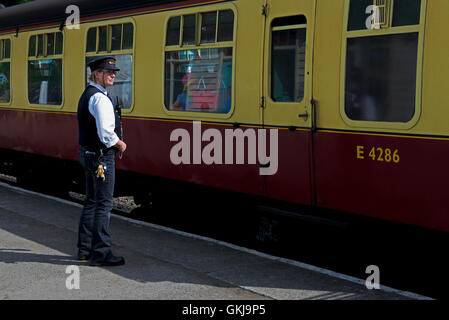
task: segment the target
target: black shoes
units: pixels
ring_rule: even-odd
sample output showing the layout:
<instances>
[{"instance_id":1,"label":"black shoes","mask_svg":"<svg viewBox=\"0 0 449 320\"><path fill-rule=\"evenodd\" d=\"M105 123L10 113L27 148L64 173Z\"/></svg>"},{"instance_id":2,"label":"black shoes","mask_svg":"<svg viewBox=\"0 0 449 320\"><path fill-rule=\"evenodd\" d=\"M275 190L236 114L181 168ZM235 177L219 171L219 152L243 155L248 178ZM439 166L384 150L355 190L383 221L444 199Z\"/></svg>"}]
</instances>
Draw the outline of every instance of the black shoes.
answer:
<instances>
[{"instance_id":1,"label":"black shoes","mask_svg":"<svg viewBox=\"0 0 449 320\"><path fill-rule=\"evenodd\" d=\"M113 256L111 253L105 260L101 261L90 261L90 266L117 266L124 265L125 263L125 261L123 257L121 257Z\"/></svg>"},{"instance_id":2,"label":"black shoes","mask_svg":"<svg viewBox=\"0 0 449 320\"><path fill-rule=\"evenodd\" d=\"M91 256L91 254L78 254L78 260L83 261L90 260Z\"/></svg>"},{"instance_id":3,"label":"black shoes","mask_svg":"<svg viewBox=\"0 0 449 320\"><path fill-rule=\"evenodd\" d=\"M119 257L115 256L111 253L109 253L105 259L100 261L92 261L91 258L91 254L85 254L79 253L78 256L78 260L82 261L86 261L90 260L89 266L117 266L124 265L125 261L123 257Z\"/></svg>"}]
</instances>

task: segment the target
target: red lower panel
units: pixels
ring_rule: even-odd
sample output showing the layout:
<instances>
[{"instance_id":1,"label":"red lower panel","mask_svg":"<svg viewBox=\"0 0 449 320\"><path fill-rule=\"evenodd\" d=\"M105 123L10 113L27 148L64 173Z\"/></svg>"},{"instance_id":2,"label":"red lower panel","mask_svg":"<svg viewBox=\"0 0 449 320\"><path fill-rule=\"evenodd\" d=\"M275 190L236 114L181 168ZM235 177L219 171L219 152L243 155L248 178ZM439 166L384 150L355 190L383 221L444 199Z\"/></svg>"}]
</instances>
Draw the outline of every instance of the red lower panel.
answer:
<instances>
[{"instance_id":1,"label":"red lower panel","mask_svg":"<svg viewBox=\"0 0 449 320\"><path fill-rule=\"evenodd\" d=\"M27 111L5 110L0 109L0 148L10 149L25 152L72 160L77 160L79 148L78 141L78 127L76 115L69 114Z\"/></svg>"},{"instance_id":2,"label":"red lower panel","mask_svg":"<svg viewBox=\"0 0 449 320\"><path fill-rule=\"evenodd\" d=\"M254 194L262 194L262 179L259 173L259 166L255 164L249 164L245 153L245 164L236 164L235 160L230 164L224 164L225 151L224 140L225 135L224 130L233 127L201 124L199 136L194 135L192 122L179 122L155 120L142 120L126 119L123 124L125 140L128 148L122 160L117 161L118 168L172 179L176 179L204 185ZM217 129L222 139L222 164L204 164L201 151L212 141L200 141L202 135L207 129ZM170 151L182 140L169 141L173 130L181 129L188 133L189 142L190 164L174 164L170 157ZM200 163L194 163L194 154L198 157ZM199 147L194 149L194 139Z\"/></svg>"},{"instance_id":3,"label":"red lower panel","mask_svg":"<svg viewBox=\"0 0 449 320\"><path fill-rule=\"evenodd\" d=\"M310 173L308 149L309 133L301 131L278 130L278 140L271 141L270 131L266 135L268 151L273 144L277 146L274 150L277 154L277 162L267 150L266 155L272 159L271 166L278 170L271 170L272 175L261 175L257 147L251 149L246 142L243 149L244 157L243 163L237 163L236 152L237 141L233 141L233 157L230 164L225 164L226 149L225 142L226 130L238 130L230 126L206 124L202 123L197 128L198 134L194 135L192 122L137 119L123 119L124 137L128 147L122 159L117 159L117 168L161 177L186 181L199 184L258 195L266 195L270 197L310 205ZM72 160L77 160L78 147L78 132L76 114L69 114L7 110L0 110L0 117L2 124L0 128L0 147L48 156ZM171 141L170 136L177 129L185 130L189 139L190 164L174 164L170 157L170 152L179 140ZM221 140L222 164L206 164L202 157L202 151L213 140L201 141L203 133L209 129L215 129ZM257 128L241 128L242 132L253 131L256 138L255 146L259 137ZM255 163L251 163L249 159L250 148L254 153ZM194 163L195 152L200 163ZM198 148L194 147L194 140Z\"/></svg>"},{"instance_id":4,"label":"red lower panel","mask_svg":"<svg viewBox=\"0 0 449 320\"><path fill-rule=\"evenodd\" d=\"M278 167L277 174L265 176L266 196L277 199L304 205L311 205L312 195L310 174L311 176L310 157L310 143L311 135L310 131L303 131L297 130L293 131L282 129L277 132L279 132Z\"/></svg>"},{"instance_id":5,"label":"red lower panel","mask_svg":"<svg viewBox=\"0 0 449 320\"><path fill-rule=\"evenodd\" d=\"M448 198L449 182L449 141L406 137L369 135L344 133L321 132L316 134L315 141L316 192L318 206L348 212L354 213L442 230L449 231L449 202Z\"/></svg>"},{"instance_id":6,"label":"red lower panel","mask_svg":"<svg viewBox=\"0 0 449 320\"><path fill-rule=\"evenodd\" d=\"M196 129L201 133L195 136L192 122L180 122L148 120L134 120L128 119L124 121L125 139L128 145L128 149L123 159L117 163L120 169L127 170L191 182L224 189L258 195L265 195L269 197L303 204L310 205L310 172L308 148L309 133L302 131L279 130L277 140L271 137L269 129L266 131L267 147L266 155L270 158L270 175L262 175L259 163L259 156L257 144L259 137L258 128L243 128L237 129L230 126L206 124L202 123L200 129ZM203 134L210 129L218 130L221 141L222 164L205 164L201 156L197 156L201 163L196 165L193 158L195 152L194 141L203 150L209 145L212 139L206 141L198 142ZM244 164L238 164L236 157L236 140L233 144L233 164L225 164L225 159L228 149L225 145L226 137L226 131L242 130L243 134L253 130L256 142L252 150L245 141L244 148ZM190 139L190 164L173 164L170 158L171 149L181 140L170 141L170 134L178 129L186 130ZM254 153L256 164L251 164L249 160L250 148ZM278 146L273 148L273 152L277 153L277 158L270 154L271 145Z\"/></svg>"},{"instance_id":7,"label":"red lower panel","mask_svg":"<svg viewBox=\"0 0 449 320\"><path fill-rule=\"evenodd\" d=\"M447 195L449 188L449 141L442 139L404 137L336 132L316 132L312 147L310 131L278 130L277 170L274 175L261 176L259 164L248 164L248 144L244 147L245 156L243 164L237 164L234 151L233 164L204 164L200 155L198 164L193 164L194 140L202 151L211 141L196 141L191 122L138 119L124 119L123 123L125 140L128 148L122 160L117 159L117 165L119 169L184 181L273 198L305 205L315 205L310 200L315 197L317 206L330 209L364 215L442 230L449 231L449 201ZM0 110L0 148L9 149L78 161L78 131L76 114L7 110ZM190 139L190 164L175 164L171 161L170 152L179 141L170 141L170 136L175 129L183 129ZM215 129L224 144L225 130L235 130L232 126L201 124L199 138L207 129ZM309 162L311 149L313 151L314 173ZM222 143L222 159L224 163L226 148ZM257 133L257 128L240 128L244 131L253 130Z\"/></svg>"}]
</instances>

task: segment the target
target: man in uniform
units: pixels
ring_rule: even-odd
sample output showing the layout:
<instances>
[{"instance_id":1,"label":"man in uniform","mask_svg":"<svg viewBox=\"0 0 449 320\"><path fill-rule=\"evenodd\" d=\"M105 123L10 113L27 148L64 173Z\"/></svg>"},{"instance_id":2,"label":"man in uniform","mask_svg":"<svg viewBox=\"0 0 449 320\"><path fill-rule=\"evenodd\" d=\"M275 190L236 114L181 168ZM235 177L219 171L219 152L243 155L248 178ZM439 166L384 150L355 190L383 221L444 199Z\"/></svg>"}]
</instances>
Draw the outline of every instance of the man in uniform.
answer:
<instances>
[{"instance_id":1,"label":"man in uniform","mask_svg":"<svg viewBox=\"0 0 449 320\"><path fill-rule=\"evenodd\" d=\"M126 145L122 140L122 133L119 112L115 110L112 98L105 89L114 84L115 73L120 70L116 65L116 60L112 55L95 59L88 64L91 71L90 82L80 98L78 106L78 118L80 153L79 158L84 170L86 181L86 196L79 224L78 247L78 260L90 260L90 266L113 266L122 265L126 262L123 257L113 256L111 249L111 237L109 233L109 226L110 212L113 206L113 197L115 178L115 152L123 153L126 149Z\"/></svg>"}]
</instances>

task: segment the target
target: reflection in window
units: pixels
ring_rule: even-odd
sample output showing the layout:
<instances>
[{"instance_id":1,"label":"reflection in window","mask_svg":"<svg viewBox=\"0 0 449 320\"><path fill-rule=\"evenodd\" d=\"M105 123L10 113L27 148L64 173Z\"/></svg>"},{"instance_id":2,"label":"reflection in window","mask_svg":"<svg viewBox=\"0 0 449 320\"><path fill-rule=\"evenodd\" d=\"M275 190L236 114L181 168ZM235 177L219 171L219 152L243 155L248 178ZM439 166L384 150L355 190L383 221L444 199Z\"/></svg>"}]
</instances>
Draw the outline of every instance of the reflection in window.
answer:
<instances>
[{"instance_id":1,"label":"reflection in window","mask_svg":"<svg viewBox=\"0 0 449 320\"><path fill-rule=\"evenodd\" d=\"M10 62L0 62L0 103L8 103L10 100Z\"/></svg>"},{"instance_id":2,"label":"reflection in window","mask_svg":"<svg viewBox=\"0 0 449 320\"><path fill-rule=\"evenodd\" d=\"M29 52L28 56L30 57L32 56L36 56L36 36L32 36L30 37L29 46Z\"/></svg>"},{"instance_id":3,"label":"reflection in window","mask_svg":"<svg viewBox=\"0 0 449 320\"><path fill-rule=\"evenodd\" d=\"M133 47L133 38L134 28L133 24L129 23L127 23L123 25L123 37L122 48L123 50L128 49L132 49Z\"/></svg>"},{"instance_id":4,"label":"reflection in window","mask_svg":"<svg viewBox=\"0 0 449 320\"><path fill-rule=\"evenodd\" d=\"M173 17L169 19L167 26L166 39L166 46L179 45L180 31L182 34L182 45L196 45L197 35L200 35L200 44L206 44L218 42L233 41L234 25L234 12L231 10L224 10L216 12L217 11ZM197 27L197 20L201 21ZM182 32L181 29L181 17L182 19Z\"/></svg>"},{"instance_id":5,"label":"reflection in window","mask_svg":"<svg viewBox=\"0 0 449 320\"><path fill-rule=\"evenodd\" d=\"M96 51L97 33L97 28L91 28L88 30L87 37L86 52L94 52Z\"/></svg>"},{"instance_id":6,"label":"reflection in window","mask_svg":"<svg viewBox=\"0 0 449 320\"><path fill-rule=\"evenodd\" d=\"M194 15L187 15L182 18L184 18L183 33L183 45L190 45L195 44L195 39L196 39L195 35L196 27L196 15L192 14Z\"/></svg>"},{"instance_id":7,"label":"reflection in window","mask_svg":"<svg viewBox=\"0 0 449 320\"><path fill-rule=\"evenodd\" d=\"M272 91L271 95L273 100L279 102L300 102L304 97L305 58L306 32L306 28L298 28L292 29L274 30L272 34L272 50L271 75Z\"/></svg>"},{"instance_id":8,"label":"reflection in window","mask_svg":"<svg viewBox=\"0 0 449 320\"><path fill-rule=\"evenodd\" d=\"M55 33L51 33L36 35L31 36L29 40L29 48L28 57L42 57L50 55L58 55L62 54L63 42L63 36L62 32L57 32Z\"/></svg>"},{"instance_id":9,"label":"reflection in window","mask_svg":"<svg viewBox=\"0 0 449 320\"><path fill-rule=\"evenodd\" d=\"M392 23L395 28L395 26L416 25L420 23L421 0L395 0L394 2L393 19Z\"/></svg>"},{"instance_id":10,"label":"reflection in window","mask_svg":"<svg viewBox=\"0 0 449 320\"><path fill-rule=\"evenodd\" d=\"M234 23L234 14L232 10L225 10L219 12L218 31L217 40L218 42L229 41L233 41Z\"/></svg>"},{"instance_id":11,"label":"reflection in window","mask_svg":"<svg viewBox=\"0 0 449 320\"><path fill-rule=\"evenodd\" d=\"M118 104L121 108L131 108L132 104L132 81L133 59L131 54L126 54L122 55L115 55L116 63L117 67L121 70L117 72L113 86L107 88L108 93L112 96L114 100L114 104ZM99 58L99 56L86 58L86 84L90 75L90 69L91 68L87 67L89 62L94 59Z\"/></svg>"},{"instance_id":12,"label":"reflection in window","mask_svg":"<svg viewBox=\"0 0 449 320\"><path fill-rule=\"evenodd\" d=\"M392 10L392 27L411 25L418 25L420 20L421 0L397 0L391 1L355 0L351 0L350 3L348 23L348 31L363 30L367 30L367 20L374 15L373 5L377 3L380 16L384 14L388 19L390 10Z\"/></svg>"},{"instance_id":13,"label":"reflection in window","mask_svg":"<svg viewBox=\"0 0 449 320\"><path fill-rule=\"evenodd\" d=\"M99 27L99 39L98 51L107 51L107 37L108 35L106 26L101 26L103 27Z\"/></svg>"},{"instance_id":14,"label":"reflection in window","mask_svg":"<svg viewBox=\"0 0 449 320\"><path fill-rule=\"evenodd\" d=\"M63 50L63 36L62 32L59 32L55 34L55 55L62 54Z\"/></svg>"},{"instance_id":15,"label":"reflection in window","mask_svg":"<svg viewBox=\"0 0 449 320\"><path fill-rule=\"evenodd\" d=\"M216 24L216 20L217 14L216 12L212 12L210 13L206 13L202 14L201 36L201 43L210 43L215 42Z\"/></svg>"},{"instance_id":16,"label":"reflection in window","mask_svg":"<svg viewBox=\"0 0 449 320\"><path fill-rule=\"evenodd\" d=\"M413 118L415 110L417 65L418 33L410 33L406 34L395 34L383 36L348 38L347 51L345 94L345 110L348 117L353 120L396 122L408 122Z\"/></svg>"},{"instance_id":17,"label":"reflection in window","mask_svg":"<svg viewBox=\"0 0 449 320\"><path fill-rule=\"evenodd\" d=\"M63 41L63 32L49 33L34 35L29 38L28 61L28 99L30 104L58 105L62 105L62 63Z\"/></svg>"},{"instance_id":18,"label":"reflection in window","mask_svg":"<svg viewBox=\"0 0 449 320\"><path fill-rule=\"evenodd\" d=\"M366 22L369 17L372 13L366 13L368 7L373 5L373 0L351 0L350 4L349 13L348 27L348 31L361 30L367 30Z\"/></svg>"},{"instance_id":19,"label":"reflection in window","mask_svg":"<svg viewBox=\"0 0 449 320\"><path fill-rule=\"evenodd\" d=\"M111 26L111 50L121 50L122 42L122 25L120 24L116 25Z\"/></svg>"},{"instance_id":20,"label":"reflection in window","mask_svg":"<svg viewBox=\"0 0 449 320\"><path fill-rule=\"evenodd\" d=\"M47 35L47 55L54 55L55 53L55 34L53 33Z\"/></svg>"},{"instance_id":21,"label":"reflection in window","mask_svg":"<svg viewBox=\"0 0 449 320\"><path fill-rule=\"evenodd\" d=\"M11 40L9 39L4 39L0 40L0 60L7 59L9 59L11 55Z\"/></svg>"},{"instance_id":22,"label":"reflection in window","mask_svg":"<svg viewBox=\"0 0 449 320\"><path fill-rule=\"evenodd\" d=\"M221 10L173 17L168 20L165 46L182 46L187 45L196 47L186 50L182 48L172 48L165 52L165 63L164 98L165 105L168 110L213 113L227 113L231 110L232 92L232 69L233 47L219 48L210 48L214 43L233 40L234 24L234 14L232 10Z\"/></svg>"},{"instance_id":23,"label":"reflection in window","mask_svg":"<svg viewBox=\"0 0 449 320\"><path fill-rule=\"evenodd\" d=\"M167 30L166 41L166 45L179 45L179 40L180 28L181 18L182 17L178 16L177 17L173 17L169 19Z\"/></svg>"},{"instance_id":24,"label":"reflection in window","mask_svg":"<svg viewBox=\"0 0 449 320\"><path fill-rule=\"evenodd\" d=\"M165 59L165 105L170 110L198 112L223 113L228 113L231 107L232 83L232 48L212 48L208 49L189 50L166 52Z\"/></svg>"},{"instance_id":25,"label":"reflection in window","mask_svg":"<svg viewBox=\"0 0 449 320\"><path fill-rule=\"evenodd\" d=\"M10 68L11 46L11 39L0 39L0 103L10 103Z\"/></svg>"},{"instance_id":26,"label":"reflection in window","mask_svg":"<svg viewBox=\"0 0 449 320\"><path fill-rule=\"evenodd\" d=\"M43 59L39 60L34 60L28 61L28 96L29 102L33 104L56 105L60 105L62 102L62 59Z\"/></svg>"},{"instance_id":27,"label":"reflection in window","mask_svg":"<svg viewBox=\"0 0 449 320\"><path fill-rule=\"evenodd\" d=\"M93 27L89 29L87 34L86 41L86 52L97 52L97 45L98 47L98 52L125 50L126 49L132 49L133 45L133 39L134 27L132 23L126 23L124 24L117 24L106 26ZM97 37L97 31L98 33L98 40Z\"/></svg>"},{"instance_id":28,"label":"reflection in window","mask_svg":"<svg viewBox=\"0 0 449 320\"><path fill-rule=\"evenodd\" d=\"M38 35L38 51L37 55L39 56L43 56L44 54L44 35Z\"/></svg>"}]
</instances>

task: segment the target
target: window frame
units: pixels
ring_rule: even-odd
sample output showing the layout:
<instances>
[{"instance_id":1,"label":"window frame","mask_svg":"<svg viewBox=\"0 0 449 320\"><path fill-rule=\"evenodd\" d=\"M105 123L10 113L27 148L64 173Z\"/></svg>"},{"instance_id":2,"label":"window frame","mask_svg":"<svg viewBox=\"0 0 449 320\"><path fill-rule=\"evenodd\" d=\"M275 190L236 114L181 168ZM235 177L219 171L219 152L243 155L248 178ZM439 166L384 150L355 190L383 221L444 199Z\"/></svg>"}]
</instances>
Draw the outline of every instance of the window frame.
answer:
<instances>
[{"instance_id":1,"label":"window frame","mask_svg":"<svg viewBox=\"0 0 449 320\"><path fill-rule=\"evenodd\" d=\"M340 75L340 116L347 125L354 127L359 127L385 129L409 129L416 125L421 115L422 107L422 78L424 47L424 35L427 12L427 0L421 0L421 7L419 24L393 27L391 21L393 17L394 0L390 2L389 22L388 26L377 29L367 29L348 31L349 22L350 0L345 0L344 7L344 18L343 22L341 56ZM345 110L345 98L347 50L348 39L366 37L404 34L408 33L418 33L417 56L416 73L415 100L414 115L409 121L405 122L372 121L366 120L353 120L348 117Z\"/></svg>"},{"instance_id":2,"label":"window frame","mask_svg":"<svg viewBox=\"0 0 449 320\"><path fill-rule=\"evenodd\" d=\"M9 84L10 82L9 91L9 101L7 102L0 102L0 107L6 106L10 106L12 104L13 96L12 91L13 93L13 88L11 84L12 83L11 78L12 80L12 65L13 41L13 37L10 35L0 35L0 41L5 40L10 40L10 54L9 58L4 58L2 57L2 53L0 53L0 63L5 62L9 62L10 64L10 68L9 66L10 71Z\"/></svg>"},{"instance_id":3,"label":"window frame","mask_svg":"<svg viewBox=\"0 0 449 320\"><path fill-rule=\"evenodd\" d=\"M279 105L283 104L287 104L291 105L296 104L301 104L306 100L307 85L306 76L308 72L308 54L307 48L309 33L309 27L308 23L296 24L287 25L279 26L273 26L271 25L275 19L282 18L286 17L276 17L271 20L270 26L269 45L269 60L267 78L268 81L267 86L268 88L266 96L270 101L273 104ZM299 30L301 29L305 29L306 38L305 40L304 63L304 77L303 96L300 101L277 101L273 99L273 92L274 94L273 85L273 32L279 31L294 30ZM301 14L298 16L304 16L305 19L307 19L306 15Z\"/></svg>"},{"instance_id":4,"label":"window frame","mask_svg":"<svg viewBox=\"0 0 449 320\"><path fill-rule=\"evenodd\" d=\"M161 79L162 83L161 102L163 111L169 115L181 116L184 118L196 118L200 117L204 118L227 119L231 117L234 112L235 102L235 68L237 40L237 10L233 4L223 4L221 5L202 8L186 9L174 12L166 16L163 37L163 48L162 63L163 67ZM232 48L232 72L231 105L229 111L226 113L193 111L171 110L165 104L165 85L166 63L165 57L167 52L208 49L220 49L223 48ZM218 42L218 25L219 11L231 10L234 16L233 37L233 41L224 41ZM215 36L215 42L201 43L201 36L202 14L216 12L217 16ZM184 16L196 14L195 44L183 45L183 34ZM181 15L179 41L178 45L166 45L166 38L168 30L169 20Z\"/></svg>"},{"instance_id":5,"label":"window frame","mask_svg":"<svg viewBox=\"0 0 449 320\"><path fill-rule=\"evenodd\" d=\"M27 38L26 53L26 98L29 106L40 109L44 108L55 109L62 109L64 106L65 96L64 92L65 86L65 44L67 33L66 35L65 29L61 30L58 28L51 28L37 31L33 31L29 33ZM29 100L29 77L28 70L29 62L32 61L46 60L49 59L61 59L62 72L61 73L61 103L57 105L31 103ZM39 56L37 54L34 56L29 56L30 44L30 39L34 36L49 34L54 33L58 33L61 32L63 36L62 43L62 54L45 55ZM44 36L43 50L45 54L47 48L46 37ZM36 54L38 51L38 45L36 45Z\"/></svg>"},{"instance_id":6,"label":"window frame","mask_svg":"<svg viewBox=\"0 0 449 320\"><path fill-rule=\"evenodd\" d=\"M87 23L84 33L83 58L84 69L82 83L84 83L84 88L87 88L87 76L86 72L87 68L86 62L86 58L104 56L131 55L133 59L132 60L132 102L130 107L121 109L122 114L127 114L132 112L135 106L135 63L136 31L136 24L135 19L130 17L109 21L104 21ZM111 50L111 38L112 34L108 31L112 29L112 25L122 25L129 23L133 24L133 32L132 49ZM99 51L99 35L98 28L106 26L108 30L107 51ZM91 52L87 52L87 43L88 33L91 28L97 28L96 37L96 51ZM123 44L123 33L124 28L122 26L122 46Z\"/></svg>"}]
</instances>

